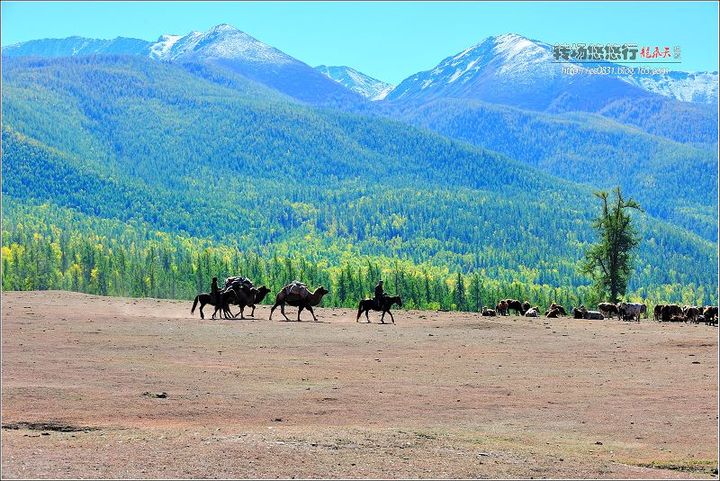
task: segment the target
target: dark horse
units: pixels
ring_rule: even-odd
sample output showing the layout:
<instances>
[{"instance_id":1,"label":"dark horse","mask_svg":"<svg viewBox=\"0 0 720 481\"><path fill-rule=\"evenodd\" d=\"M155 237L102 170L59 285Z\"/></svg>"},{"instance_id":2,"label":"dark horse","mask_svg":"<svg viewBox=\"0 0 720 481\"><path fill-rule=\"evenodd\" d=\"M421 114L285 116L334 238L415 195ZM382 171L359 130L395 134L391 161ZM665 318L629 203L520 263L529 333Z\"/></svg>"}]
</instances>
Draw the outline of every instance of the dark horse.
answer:
<instances>
[{"instance_id":1,"label":"dark horse","mask_svg":"<svg viewBox=\"0 0 720 481\"><path fill-rule=\"evenodd\" d=\"M230 303L236 301L236 293L232 290L221 292L220 306L216 305L212 295L208 293L203 293L196 296L191 309L191 314L193 313L199 301L200 304L200 311L201 319L204 319L203 309L205 305L209 304L215 307L212 317L213 320L219 310L221 317L225 316L227 318L225 314Z\"/></svg>"},{"instance_id":2,"label":"dark horse","mask_svg":"<svg viewBox=\"0 0 720 481\"><path fill-rule=\"evenodd\" d=\"M241 287L232 288L236 295L235 300L231 303L240 306L240 312L237 314L233 315L228 306L225 313L233 318L237 318L238 314L244 319L244 307L251 307L252 309L250 316L254 318L254 313L256 305L262 302L262 301L270 291L265 285L258 288L243 286Z\"/></svg>"},{"instance_id":3,"label":"dark horse","mask_svg":"<svg viewBox=\"0 0 720 481\"><path fill-rule=\"evenodd\" d=\"M402 307L402 301L400 296L385 296L380 303L380 305L373 299L360 300L356 322L358 322L361 315L364 311L368 323L370 322L368 315L369 310L382 311L381 321L384 325L384 316L386 313L390 315L393 325L394 323L394 317L390 311L391 305L396 304L400 307Z\"/></svg>"}]
</instances>

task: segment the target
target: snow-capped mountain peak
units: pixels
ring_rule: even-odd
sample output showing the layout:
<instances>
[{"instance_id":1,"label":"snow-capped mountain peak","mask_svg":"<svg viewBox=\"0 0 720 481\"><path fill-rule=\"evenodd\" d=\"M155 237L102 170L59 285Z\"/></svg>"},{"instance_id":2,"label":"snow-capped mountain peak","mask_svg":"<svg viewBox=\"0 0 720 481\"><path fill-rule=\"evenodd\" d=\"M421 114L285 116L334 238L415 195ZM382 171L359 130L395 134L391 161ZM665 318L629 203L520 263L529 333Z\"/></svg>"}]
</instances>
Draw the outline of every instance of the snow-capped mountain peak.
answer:
<instances>
[{"instance_id":1,"label":"snow-capped mountain peak","mask_svg":"<svg viewBox=\"0 0 720 481\"><path fill-rule=\"evenodd\" d=\"M392 90L393 86L385 82L376 79L347 66L331 66L319 65L315 69L349 89L372 101L381 100Z\"/></svg>"},{"instance_id":2,"label":"snow-capped mountain peak","mask_svg":"<svg viewBox=\"0 0 720 481\"><path fill-rule=\"evenodd\" d=\"M296 62L293 58L228 24L220 24L204 32L193 31L184 36L164 35L154 44L149 47L150 56L163 60L190 60L198 58L211 59L241 59L245 61L254 62L282 64Z\"/></svg>"},{"instance_id":3,"label":"snow-capped mountain peak","mask_svg":"<svg viewBox=\"0 0 720 481\"><path fill-rule=\"evenodd\" d=\"M388 98L395 99L417 97L423 91L441 95L458 96L462 90L473 89L491 78L505 83L526 84L539 74L551 80L560 74L558 66L551 63L552 57L550 46L513 33L488 38L452 56L446 58L431 70L418 73L405 80L389 94Z\"/></svg>"}]
</instances>

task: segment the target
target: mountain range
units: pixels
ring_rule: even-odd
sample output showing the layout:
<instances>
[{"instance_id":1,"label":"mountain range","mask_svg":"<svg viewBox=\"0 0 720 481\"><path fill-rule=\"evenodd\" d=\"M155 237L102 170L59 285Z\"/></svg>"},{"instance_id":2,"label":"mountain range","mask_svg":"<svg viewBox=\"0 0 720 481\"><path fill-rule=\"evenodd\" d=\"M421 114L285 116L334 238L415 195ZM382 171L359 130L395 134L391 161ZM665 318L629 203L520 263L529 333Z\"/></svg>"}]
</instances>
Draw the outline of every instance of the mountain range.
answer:
<instances>
[{"instance_id":1,"label":"mountain range","mask_svg":"<svg viewBox=\"0 0 720 481\"><path fill-rule=\"evenodd\" d=\"M583 97L582 89L604 88L605 92L602 101L619 97L637 97L649 92L687 102L714 104L718 103L718 72L685 72L617 74L599 76L589 75L568 76L562 73L563 64L554 62L551 45L511 33L488 38L444 60L431 70L410 76L395 87L345 66L330 67L318 65L317 70L351 90L371 100L391 100L441 96L513 103L518 106L562 109L568 100L561 97L575 97L574 107L582 106L577 97ZM205 32L194 31L186 35L164 34L154 41L119 37L110 41L78 37L34 40L3 47L3 56L29 56L50 57L103 54L145 55L158 60L183 62L198 59L227 62L246 74L254 72L245 64L253 64L262 71L260 65L293 66L297 73L313 78L305 68L306 64L260 41L228 24L220 24ZM542 81L546 94L533 100L532 83ZM591 65L576 63L569 64L584 69ZM586 100L588 106L596 106L593 102ZM562 96L551 94L558 91L562 92ZM517 90L513 95L508 90Z\"/></svg>"},{"instance_id":2,"label":"mountain range","mask_svg":"<svg viewBox=\"0 0 720 481\"><path fill-rule=\"evenodd\" d=\"M576 267L593 235L590 221L597 206L591 191L620 185L643 205L646 214L637 218L643 238L632 288L636 293L666 292L678 299L685 289L702 298L717 300L717 170L717 74L677 74L645 80L583 74L565 76L549 58L548 45L513 34L492 37L441 61L436 68L410 76L394 88L348 67L312 67L224 23L204 32L161 36L157 41L84 39L40 40L3 48L3 194L12 216L48 204L85 216L145 227L171 236L203 239L269 255L298 253L332 265L351 256L379 256L463 272L477 271L508 284L519 280L560 287L587 285L588 280L577 275Z\"/></svg>"}]
</instances>

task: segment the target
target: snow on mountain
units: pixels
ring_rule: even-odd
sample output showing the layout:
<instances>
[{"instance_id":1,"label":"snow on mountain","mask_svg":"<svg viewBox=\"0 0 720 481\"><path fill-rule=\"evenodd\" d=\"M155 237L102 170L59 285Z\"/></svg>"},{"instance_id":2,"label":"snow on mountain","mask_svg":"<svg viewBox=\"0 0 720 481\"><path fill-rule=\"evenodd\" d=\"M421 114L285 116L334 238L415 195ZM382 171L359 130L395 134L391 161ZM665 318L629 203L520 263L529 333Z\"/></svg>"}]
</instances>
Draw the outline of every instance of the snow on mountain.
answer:
<instances>
[{"instance_id":1,"label":"snow on mountain","mask_svg":"<svg viewBox=\"0 0 720 481\"><path fill-rule=\"evenodd\" d=\"M175 43L182 38L180 35L174 35L164 34L154 43L148 46L148 56L154 59L165 59L169 57L169 53Z\"/></svg>"},{"instance_id":2,"label":"snow on mountain","mask_svg":"<svg viewBox=\"0 0 720 481\"><path fill-rule=\"evenodd\" d=\"M322 65L315 67L315 69L349 89L372 101L382 100L392 89L392 85L369 76L347 66L329 66Z\"/></svg>"},{"instance_id":3,"label":"snow on mountain","mask_svg":"<svg viewBox=\"0 0 720 481\"><path fill-rule=\"evenodd\" d=\"M147 41L131 38L119 37L108 40L87 38L74 36L62 39L42 39L18 43L2 48L2 55L12 57L26 56L47 57L58 57L103 54L121 54L138 55L143 54L149 43Z\"/></svg>"},{"instance_id":4,"label":"snow on mountain","mask_svg":"<svg viewBox=\"0 0 720 481\"><path fill-rule=\"evenodd\" d=\"M687 102L718 103L718 74L706 72L696 73L676 72L660 75L591 75L587 69L599 66L613 66L607 63L559 63L554 60L552 46L541 41L529 39L517 34L510 33L488 38L441 62L433 69L415 74L402 82L386 96L390 100L420 100L434 98L470 98L540 110L556 110L571 109L592 110L598 107L603 96L613 99L622 97L631 98L657 94ZM576 68L575 74L571 75L562 70L568 67ZM594 100L587 98L593 92L598 99Z\"/></svg>"},{"instance_id":5,"label":"snow on mountain","mask_svg":"<svg viewBox=\"0 0 720 481\"><path fill-rule=\"evenodd\" d=\"M205 32L194 31L184 36L164 35L154 44L150 46L151 56L155 54L157 58L162 60L183 61L201 59L231 59L263 63L284 64L293 63L298 61L278 50L227 24L220 24Z\"/></svg>"},{"instance_id":6,"label":"snow on mountain","mask_svg":"<svg viewBox=\"0 0 720 481\"><path fill-rule=\"evenodd\" d=\"M551 64L552 57L549 48L516 34L507 34L494 37L490 37L479 43L468 48L454 56L448 57L431 70L420 72L403 81L388 95L389 99L395 100L429 95L436 96L456 96L464 91L471 90L473 84L486 80L493 76L495 80L525 82L538 75L552 78L560 75L560 69Z\"/></svg>"},{"instance_id":7,"label":"snow on mountain","mask_svg":"<svg viewBox=\"0 0 720 481\"><path fill-rule=\"evenodd\" d=\"M718 72L699 72L691 73L675 71L671 71L665 74L637 74L630 76L619 77L628 82L648 91L687 102L718 104Z\"/></svg>"},{"instance_id":8,"label":"snow on mountain","mask_svg":"<svg viewBox=\"0 0 720 481\"><path fill-rule=\"evenodd\" d=\"M574 76L563 70L569 65L555 62L551 45L516 34L510 33L488 38L441 62L433 69L415 74L402 82L386 96L388 100L426 101L438 98L465 98L541 111L594 111L619 98L635 98L650 95L647 91L611 76L586 74L588 65L573 64L577 71Z\"/></svg>"},{"instance_id":9,"label":"snow on mountain","mask_svg":"<svg viewBox=\"0 0 720 481\"><path fill-rule=\"evenodd\" d=\"M354 105L364 102L363 98L304 63L271 46L264 43L228 24L220 24L205 32L194 31L184 36L165 35L149 47L150 56L164 61L211 64L223 68L270 87L299 100L314 104L339 106L344 105Z\"/></svg>"},{"instance_id":10,"label":"snow on mountain","mask_svg":"<svg viewBox=\"0 0 720 481\"><path fill-rule=\"evenodd\" d=\"M348 67L319 67L315 69L275 48L260 41L228 24L220 24L205 32L191 32L185 35L163 35L155 42L120 37L110 40L76 37L36 40L8 46L2 49L3 56L27 56L50 57L104 54L144 55L157 60L187 62L214 62L300 99L318 99L330 93L334 100L349 96L348 90L370 100L425 100L435 98L469 98L539 110L596 110L609 101L656 94L687 102L718 104L718 72L685 73L679 72L651 75L638 74L630 76L583 75L584 69L595 65L583 64L569 64L579 69L579 75L569 75L562 70L569 65L554 62L551 45L512 33L491 37L443 60L433 69L415 74L394 87ZM305 96L303 89L312 91Z\"/></svg>"}]
</instances>

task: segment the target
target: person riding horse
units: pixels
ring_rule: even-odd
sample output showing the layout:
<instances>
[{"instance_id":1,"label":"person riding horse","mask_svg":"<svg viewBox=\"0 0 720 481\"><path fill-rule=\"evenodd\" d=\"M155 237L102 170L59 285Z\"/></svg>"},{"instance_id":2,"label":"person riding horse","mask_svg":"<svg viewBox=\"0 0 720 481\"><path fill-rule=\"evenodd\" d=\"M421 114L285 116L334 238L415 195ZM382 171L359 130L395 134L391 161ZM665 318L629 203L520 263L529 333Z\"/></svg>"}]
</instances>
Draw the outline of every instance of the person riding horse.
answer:
<instances>
[{"instance_id":1,"label":"person riding horse","mask_svg":"<svg viewBox=\"0 0 720 481\"><path fill-rule=\"evenodd\" d=\"M381 305L382 307L382 302L385 296L383 286L383 280L379 280L378 284L376 285L374 293L375 297L374 298L376 305L379 309Z\"/></svg>"},{"instance_id":2,"label":"person riding horse","mask_svg":"<svg viewBox=\"0 0 720 481\"><path fill-rule=\"evenodd\" d=\"M219 290L217 277L213 277L211 287L211 291L210 293L214 302L216 306L219 305L220 295L220 290Z\"/></svg>"}]
</instances>

